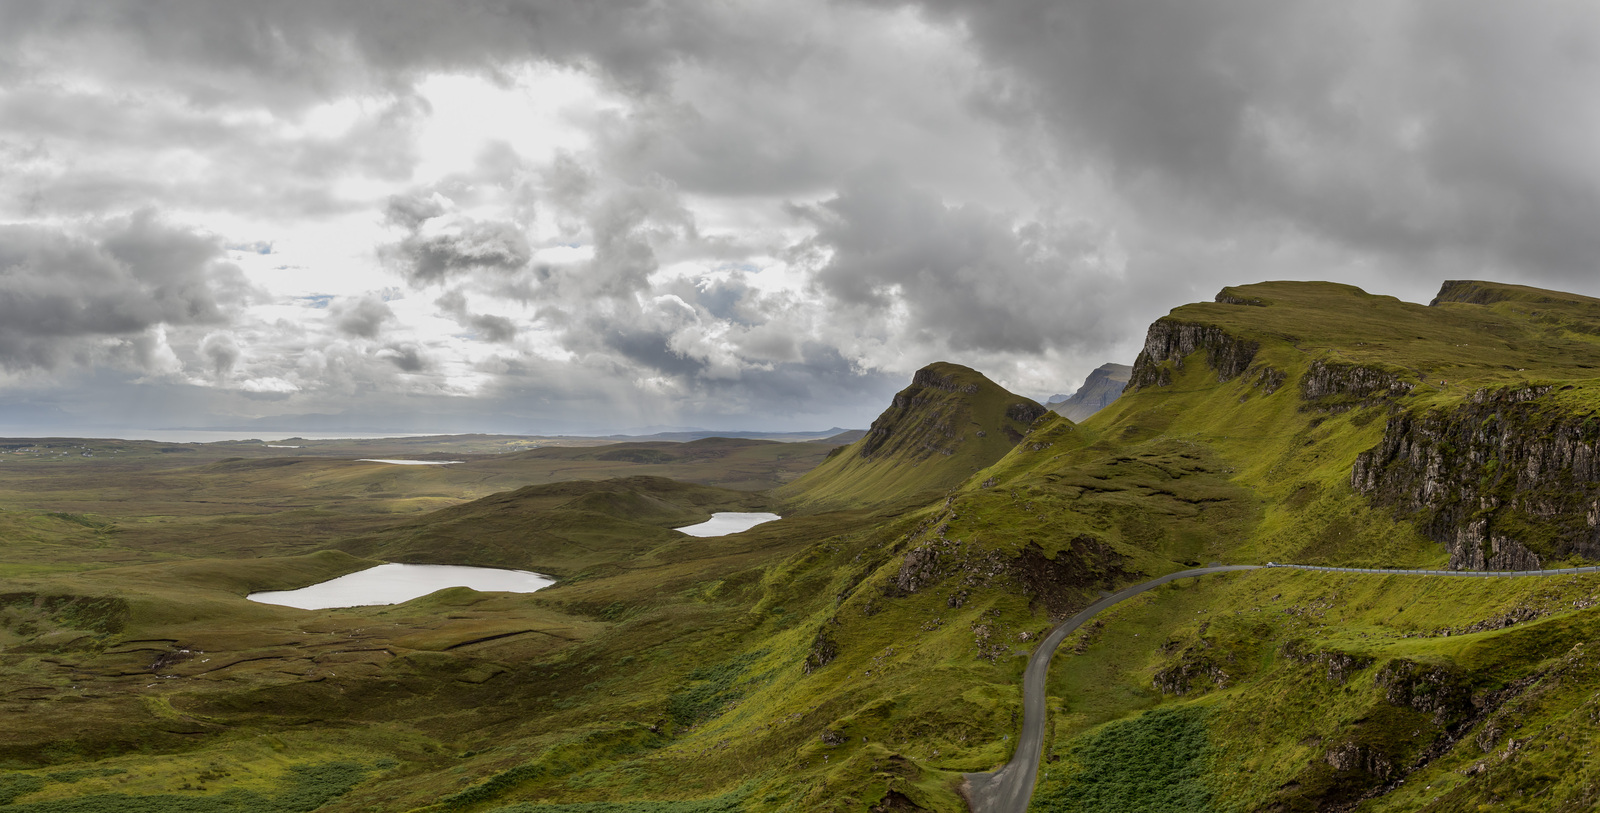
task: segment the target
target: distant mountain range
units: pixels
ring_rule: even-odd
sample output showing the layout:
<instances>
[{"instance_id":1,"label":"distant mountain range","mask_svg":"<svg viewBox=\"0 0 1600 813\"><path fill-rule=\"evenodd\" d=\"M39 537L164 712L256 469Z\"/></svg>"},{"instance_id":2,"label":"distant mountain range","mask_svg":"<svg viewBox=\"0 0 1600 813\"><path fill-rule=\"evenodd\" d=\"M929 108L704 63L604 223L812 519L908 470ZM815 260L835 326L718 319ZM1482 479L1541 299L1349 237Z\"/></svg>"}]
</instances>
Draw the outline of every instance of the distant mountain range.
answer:
<instances>
[{"instance_id":1,"label":"distant mountain range","mask_svg":"<svg viewBox=\"0 0 1600 813\"><path fill-rule=\"evenodd\" d=\"M1098 368L1089 375L1082 386L1071 396L1055 396L1045 404L1047 408L1075 422L1080 422L1117 400L1125 389L1133 369L1130 365L1107 363Z\"/></svg>"}]
</instances>

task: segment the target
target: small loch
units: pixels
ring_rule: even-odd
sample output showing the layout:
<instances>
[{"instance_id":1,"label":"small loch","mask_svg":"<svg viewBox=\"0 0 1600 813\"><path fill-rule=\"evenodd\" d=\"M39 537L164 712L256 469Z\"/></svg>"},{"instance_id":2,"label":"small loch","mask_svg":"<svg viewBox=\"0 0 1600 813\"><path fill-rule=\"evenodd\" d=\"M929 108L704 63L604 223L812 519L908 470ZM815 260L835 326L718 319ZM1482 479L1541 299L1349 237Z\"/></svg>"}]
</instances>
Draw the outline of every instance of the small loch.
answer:
<instances>
[{"instance_id":1,"label":"small loch","mask_svg":"<svg viewBox=\"0 0 1600 813\"><path fill-rule=\"evenodd\" d=\"M525 593L537 591L554 583L552 578L534 572L465 566L404 564L391 563L377 566L296 590L259 592L247 595L249 601L307 609L324 609L401 603L448 587L465 587L484 592L496 591Z\"/></svg>"},{"instance_id":2,"label":"small loch","mask_svg":"<svg viewBox=\"0 0 1600 813\"><path fill-rule=\"evenodd\" d=\"M449 465L460 463L464 461L432 461L401 459L360 459L356 462L370 462L394 465L419 466L426 466Z\"/></svg>"},{"instance_id":3,"label":"small loch","mask_svg":"<svg viewBox=\"0 0 1600 813\"><path fill-rule=\"evenodd\" d=\"M715 512L711 519L705 522L675 529L681 532L695 537L713 537L739 533L760 524L781 519L778 514L759 512Z\"/></svg>"}]
</instances>

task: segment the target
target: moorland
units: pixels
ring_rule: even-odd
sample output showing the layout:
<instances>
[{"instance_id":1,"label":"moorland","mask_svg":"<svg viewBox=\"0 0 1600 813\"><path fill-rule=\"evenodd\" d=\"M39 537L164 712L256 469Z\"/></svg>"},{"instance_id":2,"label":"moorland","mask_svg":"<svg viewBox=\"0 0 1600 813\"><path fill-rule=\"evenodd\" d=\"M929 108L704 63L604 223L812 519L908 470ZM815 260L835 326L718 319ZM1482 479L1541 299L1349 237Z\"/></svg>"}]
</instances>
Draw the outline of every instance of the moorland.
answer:
<instances>
[{"instance_id":1,"label":"moorland","mask_svg":"<svg viewBox=\"0 0 1600 813\"><path fill-rule=\"evenodd\" d=\"M1528 569L1600 559L1600 300L1495 283L1449 282L1428 306L1327 283L1264 283L1230 288L1154 322L1122 396L1077 424L957 364L922 369L862 437L819 443L713 439L515 449L509 439L203 444L20 438L0 445L0 810L569 811L965 810L964 777L1007 762L1020 724L1022 665L1051 627L1111 591L1200 565L1286 562L1383 568ZM1030 808L1043 811L1593 810L1600 795L1590 758L1600 714L1600 577L1465 579L1264 569L1177 580L1114 606L1065 640L1049 669L1044 754ZM247 602L248 592L304 586L384 561L514 567L555 575L557 584L529 595L448 589L399 605L308 611ZM785 518L732 536L695 538L674 531L719 511L774 511ZM389 466L357 458L461 459L450 466Z\"/></svg>"}]
</instances>

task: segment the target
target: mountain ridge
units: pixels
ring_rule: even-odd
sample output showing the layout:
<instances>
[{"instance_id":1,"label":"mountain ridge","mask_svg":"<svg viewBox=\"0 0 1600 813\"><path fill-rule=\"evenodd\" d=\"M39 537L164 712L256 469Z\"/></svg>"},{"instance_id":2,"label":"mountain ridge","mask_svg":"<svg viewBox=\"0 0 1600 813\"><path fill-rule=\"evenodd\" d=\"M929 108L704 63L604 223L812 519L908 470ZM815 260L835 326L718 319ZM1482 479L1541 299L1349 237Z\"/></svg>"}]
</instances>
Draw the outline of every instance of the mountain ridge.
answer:
<instances>
[{"instance_id":1,"label":"mountain ridge","mask_svg":"<svg viewBox=\"0 0 1600 813\"><path fill-rule=\"evenodd\" d=\"M1025 436L1033 422L1048 411L1037 402L1008 391L976 371L957 364L938 361L919 370L860 439L834 450L819 467L773 492L776 497L807 510L896 500L917 492L935 492L955 486L980 469L996 461Z\"/></svg>"},{"instance_id":2,"label":"mountain ridge","mask_svg":"<svg viewBox=\"0 0 1600 813\"><path fill-rule=\"evenodd\" d=\"M1046 402L1046 408L1075 422L1081 422L1116 400L1126 388L1133 370L1132 366L1112 362L1104 364L1089 374L1082 385L1072 395Z\"/></svg>"}]
</instances>

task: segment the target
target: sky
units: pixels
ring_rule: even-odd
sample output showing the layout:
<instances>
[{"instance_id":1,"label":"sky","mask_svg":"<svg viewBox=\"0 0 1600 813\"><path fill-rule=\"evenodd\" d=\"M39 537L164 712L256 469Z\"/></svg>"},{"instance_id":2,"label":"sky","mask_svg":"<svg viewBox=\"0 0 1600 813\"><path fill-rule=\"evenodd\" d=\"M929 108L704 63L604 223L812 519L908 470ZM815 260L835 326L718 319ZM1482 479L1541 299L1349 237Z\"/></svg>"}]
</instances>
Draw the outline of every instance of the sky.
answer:
<instances>
[{"instance_id":1,"label":"sky","mask_svg":"<svg viewBox=\"0 0 1600 813\"><path fill-rule=\"evenodd\" d=\"M918 367L941 360L969 365L1024 396L1070 393L1096 365L1133 362L1151 320L1230 285L1273 279L1332 280L1423 303L1448 279L1484 278L1600 296L1600 7L1590 2L1408 2L1404 0L864 1L273 0L0 0L0 433L112 433L161 428L393 432L616 433L675 427L777 431L866 426Z\"/></svg>"}]
</instances>

